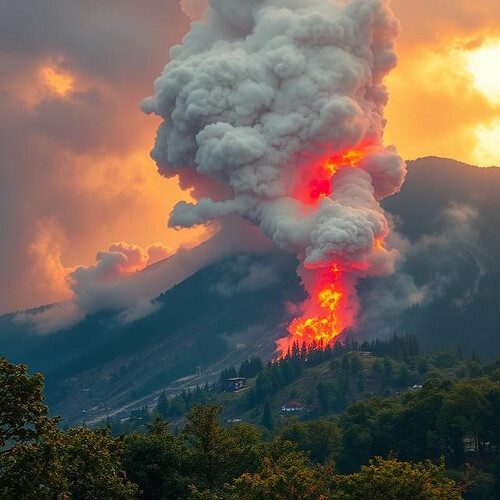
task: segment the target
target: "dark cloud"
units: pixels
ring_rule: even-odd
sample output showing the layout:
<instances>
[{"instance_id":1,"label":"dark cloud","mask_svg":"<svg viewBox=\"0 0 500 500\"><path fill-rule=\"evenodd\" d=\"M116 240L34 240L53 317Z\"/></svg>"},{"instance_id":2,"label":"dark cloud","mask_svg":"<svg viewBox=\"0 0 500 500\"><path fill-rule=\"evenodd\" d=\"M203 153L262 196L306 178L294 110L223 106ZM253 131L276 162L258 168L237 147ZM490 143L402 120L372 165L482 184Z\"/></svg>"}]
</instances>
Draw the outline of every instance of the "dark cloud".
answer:
<instances>
[{"instance_id":1,"label":"dark cloud","mask_svg":"<svg viewBox=\"0 0 500 500\"><path fill-rule=\"evenodd\" d=\"M132 81L142 80L147 72L158 71L158 63L164 60L170 46L178 42L188 27L188 19L182 14L176 1L148 0L138 2L134 0L43 0L1 0L0 5L0 46L9 52L27 54L35 58L41 55L64 56L67 67L79 69L112 80L120 76Z\"/></svg>"},{"instance_id":2,"label":"dark cloud","mask_svg":"<svg viewBox=\"0 0 500 500\"><path fill-rule=\"evenodd\" d=\"M169 47L180 41L190 22L175 1L151 0L84 0L0 0L0 116L0 284L0 313L64 298L64 290L50 294L53 272L41 273L44 257L49 267L60 260L63 251L66 268L90 261L98 248L106 248L112 241L130 237L124 227L137 234L146 209L153 204L146 194L145 173L132 155L140 149L144 164L155 125L140 113L139 103L151 90L153 80L168 57ZM68 73L74 82L72 90L59 94L40 78L40 69L47 66ZM164 212L155 218L167 219L169 200L165 200ZM147 245L159 238L155 235L152 241L141 242Z\"/></svg>"}]
</instances>

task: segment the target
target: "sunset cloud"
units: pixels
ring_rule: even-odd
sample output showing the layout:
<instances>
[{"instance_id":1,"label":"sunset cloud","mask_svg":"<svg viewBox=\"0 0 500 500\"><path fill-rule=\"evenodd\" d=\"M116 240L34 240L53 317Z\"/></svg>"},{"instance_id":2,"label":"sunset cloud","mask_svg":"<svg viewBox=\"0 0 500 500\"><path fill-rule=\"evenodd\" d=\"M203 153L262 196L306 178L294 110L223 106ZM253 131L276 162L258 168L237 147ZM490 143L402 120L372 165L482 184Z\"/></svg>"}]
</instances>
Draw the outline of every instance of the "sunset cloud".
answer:
<instances>
[{"instance_id":1,"label":"sunset cloud","mask_svg":"<svg viewBox=\"0 0 500 500\"><path fill-rule=\"evenodd\" d=\"M168 53L168 47L180 40L189 23L177 4L157 0L144 2L107 0L93 4L51 0L41 3L33 0L5 4L0 21L0 43L3 63L0 87L0 229L0 283L0 313L62 300L72 296L64 280L68 272L79 265L90 266L97 251L119 239L134 242L146 248L154 241L166 242L174 249L184 242L197 238L201 231L184 234L166 228L166 220L173 203L190 197L178 188L175 180L161 179L149 155L156 124L142 115L139 106L141 99L150 92L151 83ZM146 262L158 261L169 253L163 243L151 249Z\"/></svg>"},{"instance_id":2,"label":"sunset cloud","mask_svg":"<svg viewBox=\"0 0 500 500\"><path fill-rule=\"evenodd\" d=\"M409 159L430 155L448 157L479 165L500 165L498 150L493 147L487 131L500 130L496 121L500 111L500 104L491 98L492 94L479 87L477 70L470 57L500 40L500 3L495 0L480 0L473 2L465 0L445 0L438 2L427 0L416 2L412 0L393 0L393 7L402 25L402 33L397 42L399 66L388 78L390 98L387 114L388 121L386 136L388 142L396 144L404 156ZM499 71L493 56L489 65L490 74Z\"/></svg>"}]
</instances>

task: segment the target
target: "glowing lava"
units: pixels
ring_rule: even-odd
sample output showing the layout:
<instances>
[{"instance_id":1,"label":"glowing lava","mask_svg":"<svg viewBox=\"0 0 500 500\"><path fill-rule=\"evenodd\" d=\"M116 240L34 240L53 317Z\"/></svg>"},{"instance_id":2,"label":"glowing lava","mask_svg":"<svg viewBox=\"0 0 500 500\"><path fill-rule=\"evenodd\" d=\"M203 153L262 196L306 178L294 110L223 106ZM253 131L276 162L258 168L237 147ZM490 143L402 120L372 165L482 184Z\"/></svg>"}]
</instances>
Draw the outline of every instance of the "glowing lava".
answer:
<instances>
[{"instance_id":1,"label":"glowing lava","mask_svg":"<svg viewBox=\"0 0 500 500\"><path fill-rule=\"evenodd\" d=\"M293 349L294 344L310 346L322 346L333 345L338 337L347 329L354 324L359 307L356 295L356 278L352 273L358 271L367 271L369 267L369 262L362 262L356 265L347 265L339 260L339 262L333 262L325 268L317 269L304 269L303 273L308 276L307 280L313 280L313 286L308 282L307 290L313 290L309 299L301 306L305 313L299 318L294 319L288 328L289 335L277 341L277 350L283 357ZM321 166L312 170L314 178L306 182L307 189L298 189L296 195L304 202L310 205L316 204L323 198L331 194L331 187L336 173L342 168L356 168L365 157L377 149L370 144L366 144L358 149L342 152L330 158ZM373 252L385 251L384 242L384 237L376 237L373 243Z\"/></svg>"},{"instance_id":2,"label":"glowing lava","mask_svg":"<svg viewBox=\"0 0 500 500\"><path fill-rule=\"evenodd\" d=\"M295 191L295 197L308 205L315 205L321 199L330 195L331 191L332 178L340 168L347 167L357 167L362 160L369 154L377 149L373 144L366 142L356 148L340 152L330 157L318 166L307 168L298 187Z\"/></svg>"},{"instance_id":3,"label":"glowing lava","mask_svg":"<svg viewBox=\"0 0 500 500\"><path fill-rule=\"evenodd\" d=\"M307 312L300 318L294 319L288 328L290 335L278 341L277 348L284 356L294 343L310 345L325 345L333 344L335 340L351 323L354 318L349 303L352 295L351 288L345 280L345 275L341 270L336 263L318 272L316 288L304 305Z\"/></svg>"}]
</instances>

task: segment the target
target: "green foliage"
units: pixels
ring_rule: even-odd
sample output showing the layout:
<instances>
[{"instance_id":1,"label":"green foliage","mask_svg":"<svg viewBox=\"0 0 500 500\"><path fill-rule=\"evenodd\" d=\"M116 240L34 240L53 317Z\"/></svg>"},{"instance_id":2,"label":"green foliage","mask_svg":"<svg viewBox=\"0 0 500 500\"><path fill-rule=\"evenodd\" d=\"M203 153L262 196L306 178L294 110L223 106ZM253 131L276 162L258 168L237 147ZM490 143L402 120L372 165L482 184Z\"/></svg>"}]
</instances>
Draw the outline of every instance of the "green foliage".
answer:
<instances>
[{"instance_id":1,"label":"green foliage","mask_svg":"<svg viewBox=\"0 0 500 500\"><path fill-rule=\"evenodd\" d=\"M46 417L47 409L43 403L43 377L39 375L29 376L25 366L15 366L2 359L0 363L0 419L2 431L2 451L0 457L0 498L24 499L91 500L99 498L112 498L118 500L129 500L135 497L137 487L127 480L121 464L123 445L121 441L110 438L108 430L102 429L94 431L83 428L70 429L65 434L56 427L57 420Z\"/></svg>"},{"instance_id":2,"label":"green foliage","mask_svg":"<svg viewBox=\"0 0 500 500\"><path fill-rule=\"evenodd\" d=\"M204 406L197 405L188 413L182 436L189 450L189 461L192 473L196 478L196 483L203 488L210 489L220 488L229 477L226 465L229 461L228 458L232 452L228 435L218 422L220 407L212 405Z\"/></svg>"},{"instance_id":3,"label":"green foliage","mask_svg":"<svg viewBox=\"0 0 500 500\"><path fill-rule=\"evenodd\" d=\"M229 500L261 500L265 499L286 500L316 500L320 498L325 498L329 490L328 486L331 479L331 469L326 469L322 467L310 468L304 455L292 452L281 456L276 460L269 456L264 458L261 469L255 474L245 473L235 480L233 484L227 488L229 493L225 498Z\"/></svg>"},{"instance_id":4,"label":"green foliage","mask_svg":"<svg viewBox=\"0 0 500 500\"><path fill-rule=\"evenodd\" d=\"M348 406L340 416L307 421L284 419L273 438L272 400L267 397L263 417L267 430L264 441L258 427L243 423L223 428L219 421L221 408L215 405L196 405L195 400L213 396L216 392L208 386L190 391L170 400L161 395L155 412L137 410L144 422L156 414L156 419L145 427L146 434L134 433L118 439L111 438L107 429L70 428L66 433L58 429L56 420L47 417L47 409L43 404L43 377L28 375L26 367L16 367L2 360L0 374L2 380L0 413L4 443L0 459L0 498L48 500L141 499L148 500L173 499L224 500L281 499L285 500L416 499L462 499L457 483L461 483L465 500L490 500L498 497L500 489L500 383L496 378L500 360L481 366L482 378L453 380L438 376L428 379L419 390L406 391L397 397L360 400ZM366 360L340 349L326 353L320 346L313 350L302 349L296 344L288 357L265 367L257 376L255 390L274 392L320 359L326 363L313 373L333 375L338 378L317 382L318 400L324 412L339 411L340 403L346 405L356 384L349 385L350 378L363 382L366 374L375 373L382 379L389 373L395 387L418 374L418 361L425 358L431 367L445 363L449 356L420 355L411 358L403 351L404 359ZM186 416L184 428L179 438L173 435L160 414L166 404L170 414L174 403L182 403L185 408L194 405ZM457 469L445 475L444 460ZM454 357L463 369L469 363ZM332 466L338 463L338 473Z\"/></svg>"},{"instance_id":5,"label":"green foliage","mask_svg":"<svg viewBox=\"0 0 500 500\"><path fill-rule=\"evenodd\" d=\"M156 410L163 418L167 418L169 415L170 406L169 401L166 396L165 391L163 391L160 395L158 399Z\"/></svg>"},{"instance_id":6,"label":"green foliage","mask_svg":"<svg viewBox=\"0 0 500 500\"><path fill-rule=\"evenodd\" d=\"M399 462L394 459L384 460L378 457L370 462L369 466L362 466L360 472L345 476L336 476L334 492L329 498L333 500L358 500L362 499L379 500L458 500L462 498L460 490L452 480L446 477L444 461L438 466L429 461L424 463L414 464Z\"/></svg>"},{"instance_id":7,"label":"green foliage","mask_svg":"<svg viewBox=\"0 0 500 500\"><path fill-rule=\"evenodd\" d=\"M272 412L271 407L269 401L266 401L264 407L262 421L262 425L266 428L271 431L274 429L274 421Z\"/></svg>"},{"instance_id":8,"label":"green foliage","mask_svg":"<svg viewBox=\"0 0 500 500\"><path fill-rule=\"evenodd\" d=\"M246 360L241 363L238 373L238 377L254 378L259 372L261 372L263 368L263 364L261 358L257 356L253 356L250 360Z\"/></svg>"},{"instance_id":9,"label":"green foliage","mask_svg":"<svg viewBox=\"0 0 500 500\"><path fill-rule=\"evenodd\" d=\"M299 451L309 452L311 461L315 463L324 464L333 458L340 451L342 438L337 424L322 419L309 422L290 421L280 432L279 437L284 440L287 440L294 443Z\"/></svg>"},{"instance_id":10,"label":"green foliage","mask_svg":"<svg viewBox=\"0 0 500 500\"><path fill-rule=\"evenodd\" d=\"M34 442L42 436L45 432L56 424L57 419L47 418L48 409L44 402L43 388L44 384L42 375L38 374L29 377L27 366L9 364L5 358L0 358L0 450L3 455L10 453L14 447L22 443Z\"/></svg>"},{"instance_id":11,"label":"green foliage","mask_svg":"<svg viewBox=\"0 0 500 500\"><path fill-rule=\"evenodd\" d=\"M141 498L149 500L160 500L166 498L187 498L190 480L185 472L188 465L188 451L181 440L176 438L168 431L166 423L159 418L150 426L146 435L142 435L135 433L126 437L123 464L130 480L137 484L141 491Z\"/></svg>"},{"instance_id":12,"label":"green foliage","mask_svg":"<svg viewBox=\"0 0 500 500\"><path fill-rule=\"evenodd\" d=\"M58 455L63 464L63 473L67 481L70 498L76 500L90 500L98 498L112 498L118 500L125 500L134 498L137 490L136 486L128 481L122 467L123 442L109 437L109 432L105 429L92 430L80 427L73 429L69 429L67 433L62 433Z\"/></svg>"}]
</instances>

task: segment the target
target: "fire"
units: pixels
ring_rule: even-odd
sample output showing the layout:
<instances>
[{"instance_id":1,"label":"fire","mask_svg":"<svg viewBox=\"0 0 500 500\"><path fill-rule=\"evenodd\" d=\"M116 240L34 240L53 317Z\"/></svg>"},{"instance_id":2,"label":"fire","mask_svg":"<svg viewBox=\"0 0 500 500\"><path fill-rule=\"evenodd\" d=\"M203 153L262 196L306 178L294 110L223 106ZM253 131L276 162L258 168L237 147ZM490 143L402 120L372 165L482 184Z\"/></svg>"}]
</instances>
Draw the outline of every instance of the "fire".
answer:
<instances>
[{"instance_id":1,"label":"fire","mask_svg":"<svg viewBox=\"0 0 500 500\"><path fill-rule=\"evenodd\" d=\"M332 262L330 265L315 273L317 277L310 297L303 306L305 313L299 318L294 319L288 327L289 335L277 341L277 349L283 357L295 344L309 346L314 345L333 345L338 337L353 324L357 303L353 286L349 284L348 274L354 270L363 271L367 269L368 263L351 264L349 268L343 268L338 262ZM333 178L340 168L356 168L367 155L376 149L372 144L365 144L355 149L336 154L319 167L313 170L315 176L307 184L307 191L299 190L298 195L299 199L309 204L315 204L321 199L330 195ZM374 252L385 251L384 242L385 236L374 238L373 247ZM352 300L356 302L353 308Z\"/></svg>"},{"instance_id":2,"label":"fire","mask_svg":"<svg viewBox=\"0 0 500 500\"><path fill-rule=\"evenodd\" d=\"M349 295L345 289L342 282L343 274L337 263L321 271L316 288L306 306L309 311L303 316L292 321L288 329L290 335L278 341L278 349L284 354L292 347L294 343L310 345L325 345L332 344L348 325L349 319L344 313Z\"/></svg>"},{"instance_id":3,"label":"fire","mask_svg":"<svg viewBox=\"0 0 500 500\"><path fill-rule=\"evenodd\" d=\"M309 205L314 205L320 200L331 194L331 189L332 179L339 169L343 167L357 167L362 160L371 152L376 148L370 143L366 142L357 146L356 148L337 153L327 159L319 165L311 168L308 168L302 180L295 193L296 198Z\"/></svg>"}]
</instances>

